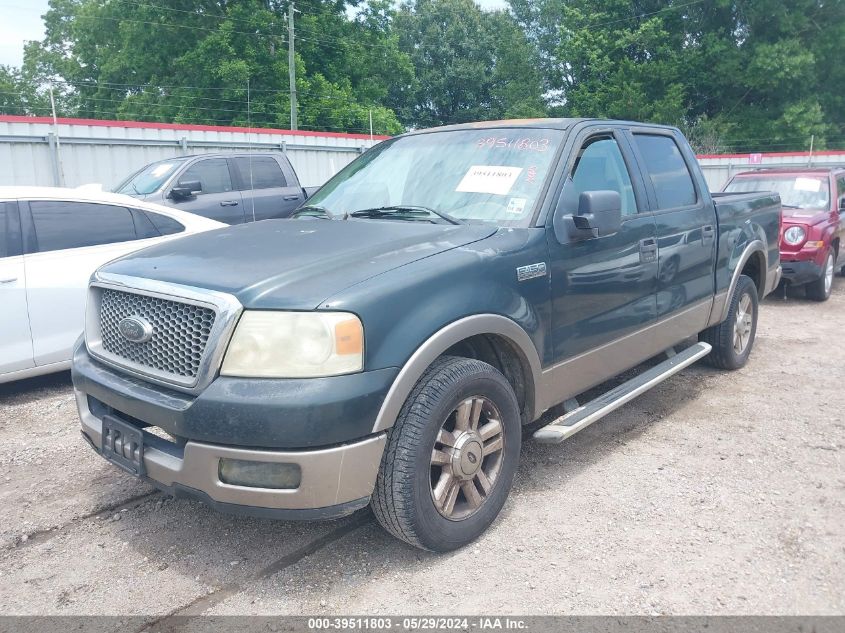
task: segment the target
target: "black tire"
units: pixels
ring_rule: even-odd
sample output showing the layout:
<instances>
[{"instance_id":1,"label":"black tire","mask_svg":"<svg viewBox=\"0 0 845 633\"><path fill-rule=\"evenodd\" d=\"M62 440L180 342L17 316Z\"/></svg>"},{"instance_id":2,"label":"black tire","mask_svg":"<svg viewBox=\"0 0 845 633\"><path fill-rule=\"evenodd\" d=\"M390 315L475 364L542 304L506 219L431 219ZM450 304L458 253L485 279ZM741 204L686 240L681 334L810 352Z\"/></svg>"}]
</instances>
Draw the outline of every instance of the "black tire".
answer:
<instances>
[{"instance_id":1,"label":"black tire","mask_svg":"<svg viewBox=\"0 0 845 633\"><path fill-rule=\"evenodd\" d=\"M835 255L833 250L829 250L825 257L821 276L816 280L805 285L807 298L815 301L822 302L828 300L832 291L832 275L835 268ZM831 278L828 278L826 274L829 266L831 273Z\"/></svg>"},{"instance_id":2,"label":"black tire","mask_svg":"<svg viewBox=\"0 0 845 633\"><path fill-rule=\"evenodd\" d=\"M722 322L700 333L699 340L710 344L713 349L703 360L712 366L721 369L734 370L743 367L746 363L753 347L756 334L757 320L759 311L757 290L752 278L741 274L732 297L727 318ZM751 316L750 330L747 335L747 341L739 352L735 347L735 334L737 326L737 314L744 297L748 297L749 303L752 309Z\"/></svg>"},{"instance_id":3,"label":"black tire","mask_svg":"<svg viewBox=\"0 0 845 633\"><path fill-rule=\"evenodd\" d=\"M491 365L477 360L455 357L441 357L429 367L410 394L389 434L372 498L372 509L378 521L388 532L412 545L428 550L444 552L459 548L473 541L490 526L499 513L509 493L518 464L521 445L521 423L518 401L511 386L503 375ZM456 415L459 404L482 400L484 409L499 414L502 446L495 477L487 494L472 481L475 491L482 491L480 505L465 518L448 518L435 506L435 478L453 466L457 449L446 449L453 461L438 467L433 464L433 451L440 440L440 431L454 421L453 438L469 437L458 432ZM470 500L463 491L464 480L458 487L453 505L456 517L459 504L470 509ZM477 468L481 471L494 457L486 454ZM472 451L465 447L464 457L473 458ZM481 444L488 450L488 442L482 440ZM494 416L486 418L488 425Z\"/></svg>"}]
</instances>

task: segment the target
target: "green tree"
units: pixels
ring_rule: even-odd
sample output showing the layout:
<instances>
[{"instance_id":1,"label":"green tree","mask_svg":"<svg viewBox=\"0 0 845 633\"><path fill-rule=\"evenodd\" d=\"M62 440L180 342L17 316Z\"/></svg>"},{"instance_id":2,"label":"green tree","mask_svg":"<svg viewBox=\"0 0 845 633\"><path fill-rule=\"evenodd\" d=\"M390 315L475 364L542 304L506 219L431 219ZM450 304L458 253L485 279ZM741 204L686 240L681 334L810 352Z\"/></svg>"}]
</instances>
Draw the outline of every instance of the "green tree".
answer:
<instances>
[{"instance_id":1,"label":"green tree","mask_svg":"<svg viewBox=\"0 0 845 633\"><path fill-rule=\"evenodd\" d=\"M413 96L400 110L400 117L408 126L419 127L522 115L538 116L544 113L541 80L530 44L509 15L502 12L485 13L471 0L418 0L402 5L395 20L400 48L408 54L414 66L417 81Z\"/></svg>"}]
</instances>

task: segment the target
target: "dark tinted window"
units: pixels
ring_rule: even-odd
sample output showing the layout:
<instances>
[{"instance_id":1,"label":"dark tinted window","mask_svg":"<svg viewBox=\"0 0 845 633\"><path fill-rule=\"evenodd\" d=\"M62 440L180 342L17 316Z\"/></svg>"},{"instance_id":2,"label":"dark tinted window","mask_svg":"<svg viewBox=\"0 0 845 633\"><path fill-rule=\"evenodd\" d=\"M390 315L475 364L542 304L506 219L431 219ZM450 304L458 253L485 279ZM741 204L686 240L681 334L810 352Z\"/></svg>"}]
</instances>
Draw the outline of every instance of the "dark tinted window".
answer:
<instances>
[{"instance_id":1,"label":"dark tinted window","mask_svg":"<svg viewBox=\"0 0 845 633\"><path fill-rule=\"evenodd\" d=\"M696 203L696 196L692 178L681 153L673 138L667 136L643 135L637 135L633 136L644 161L646 169L655 189L659 210L692 205Z\"/></svg>"},{"instance_id":2,"label":"dark tinted window","mask_svg":"<svg viewBox=\"0 0 845 633\"><path fill-rule=\"evenodd\" d=\"M132 216L127 208L91 203L63 201L31 201L30 205L38 246L38 252L42 252L111 243L135 240L136 234Z\"/></svg>"},{"instance_id":3,"label":"dark tinted window","mask_svg":"<svg viewBox=\"0 0 845 633\"><path fill-rule=\"evenodd\" d=\"M135 228L137 239L144 239L161 236L161 234L144 212L138 210L132 209L131 212Z\"/></svg>"},{"instance_id":4,"label":"dark tinted window","mask_svg":"<svg viewBox=\"0 0 845 633\"><path fill-rule=\"evenodd\" d=\"M233 159L242 177L244 190L249 190L250 188L257 189L280 187L286 187L287 183L282 171L276 160L271 157L237 157ZM250 180L250 169L252 172L252 177Z\"/></svg>"},{"instance_id":5,"label":"dark tinted window","mask_svg":"<svg viewBox=\"0 0 845 633\"><path fill-rule=\"evenodd\" d=\"M19 217L16 202L0 202L0 257L14 256L21 254L21 238Z\"/></svg>"},{"instance_id":6,"label":"dark tinted window","mask_svg":"<svg viewBox=\"0 0 845 633\"><path fill-rule=\"evenodd\" d=\"M575 191L566 194L572 197L572 204L576 205L580 194L587 191L610 190L620 192L623 216L637 213L636 203L630 177L621 152L615 139L607 137L597 137L587 141L580 151L572 172L572 182Z\"/></svg>"},{"instance_id":7,"label":"dark tinted window","mask_svg":"<svg viewBox=\"0 0 845 633\"><path fill-rule=\"evenodd\" d=\"M201 192L197 195L227 192L233 189L231 178L226 159L205 159L189 167L178 179L180 183L186 182L199 181L201 186Z\"/></svg>"},{"instance_id":8,"label":"dark tinted window","mask_svg":"<svg viewBox=\"0 0 845 633\"><path fill-rule=\"evenodd\" d=\"M838 205L840 209L845 208L845 176L838 176L837 179L837 187Z\"/></svg>"},{"instance_id":9,"label":"dark tinted window","mask_svg":"<svg viewBox=\"0 0 845 633\"><path fill-rule=\"evenodd\" d=\"M182 232L186 229L182 224L175 220L166 216L151 212L146 212L146 214L149 219L155 226L161 235L168 235Z\"/></svg>"}]
</instances>

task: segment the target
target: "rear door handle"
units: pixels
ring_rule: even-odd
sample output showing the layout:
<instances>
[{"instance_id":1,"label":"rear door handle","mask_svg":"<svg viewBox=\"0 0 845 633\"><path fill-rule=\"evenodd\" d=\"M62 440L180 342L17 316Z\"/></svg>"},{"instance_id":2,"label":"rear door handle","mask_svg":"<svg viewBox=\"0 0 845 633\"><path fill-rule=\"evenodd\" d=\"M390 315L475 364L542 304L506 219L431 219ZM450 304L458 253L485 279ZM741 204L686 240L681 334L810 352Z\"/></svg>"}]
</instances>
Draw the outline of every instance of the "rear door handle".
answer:
<instances>
[{"instance_id":1,"label":"rear door handle","mask_svg":"<svg viewBox=\"0 0 845 633\"><path fill-rule=\"evenodd\" d=\"M702 243L706 245L713 241L715 237L715 228L711 225L707 225L702 228Z\"/></svg>"},{"instance_id":2,"label":"rear door handle","mask_svg":"<svg viewBox=\"0 0 845 633\"><path fill-rule=\"evenodd\" d=\"M18 277L11 277L7 278L4 278L0 279L0 284L6 284L11 283L17 281Z\"/></svg>"},{"instance_id":3,"label":"rear door handle","mask_svg":"<svg viewBox=\"0 0 845 633\"><path fill-rule=\"evenodd\" d=\"M297 195L287 195L283 197L283 200L288 201L296 200L300 199L300 197L297 193Z\"/></svg>"},{"instance_id":4,"label":"rear door handle","mask_svg":"<svg viewBox=\"0 0 845 633\"><path fill-rule=\"evenodd\" d=\"M240 203L239 202L235 200L232 200L228 201L222 201L220 202L220 206L225 206L223 207L230 206L236 206Z\"/></svg>"}]
</instances>

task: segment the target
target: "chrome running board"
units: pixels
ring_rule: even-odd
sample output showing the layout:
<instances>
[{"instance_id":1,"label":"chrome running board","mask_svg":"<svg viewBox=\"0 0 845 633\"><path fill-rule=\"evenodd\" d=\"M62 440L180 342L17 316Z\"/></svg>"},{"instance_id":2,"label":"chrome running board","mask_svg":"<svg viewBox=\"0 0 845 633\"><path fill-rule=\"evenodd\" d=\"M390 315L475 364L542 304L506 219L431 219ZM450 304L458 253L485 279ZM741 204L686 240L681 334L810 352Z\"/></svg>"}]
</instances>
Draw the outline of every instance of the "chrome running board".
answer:
<instances>
[{"instance_id":1,"label":"chrome running board","mask_svg":"<svg viewBox=\"0 0 845 633\"><path fill-rule=\"evenodd\" d=\"M537 430L532 436L540 443L559 443L607 415L708 354L712 348L708 343L699 342L676 354L673 349L667 350L667 360L647 370L641 374L610 390L586 404L569 411L549 424Z\"/></svg>"}]
</instances>

